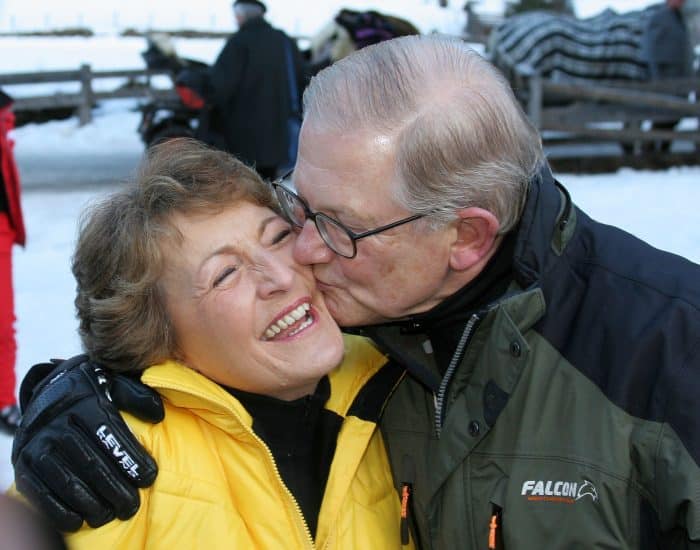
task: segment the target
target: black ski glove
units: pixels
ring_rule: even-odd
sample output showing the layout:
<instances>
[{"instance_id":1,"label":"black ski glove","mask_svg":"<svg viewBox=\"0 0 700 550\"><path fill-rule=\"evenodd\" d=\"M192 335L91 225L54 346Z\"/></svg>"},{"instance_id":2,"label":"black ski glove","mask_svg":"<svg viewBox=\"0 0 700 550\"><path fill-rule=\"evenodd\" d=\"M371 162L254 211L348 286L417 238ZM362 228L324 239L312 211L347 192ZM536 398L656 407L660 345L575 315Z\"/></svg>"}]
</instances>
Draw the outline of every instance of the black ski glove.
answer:
<instances>
[{"instance_id":1,"label":"black ski glove","mask_svg":"<svg viewBox=\"0 0 700 550\"><path fill-rule=\"evenodd\" d=\"M124 410L146 421L159 422L165 417L161 399L157 393L137 380L124 374L114 374L89 361L87 355L78 355L68 360L34 365L23 379L20 389L20 403L23 415L13 443L12 455L17 489L35 506L42 510L61 531L73 531L79 529L84 519L92 527L100 526L116 518L127 519L137 511L140 504L138 489L151 485L157 474L157 465L136 439L120 415L119 410Z\"/></svg>"}]
</instances>

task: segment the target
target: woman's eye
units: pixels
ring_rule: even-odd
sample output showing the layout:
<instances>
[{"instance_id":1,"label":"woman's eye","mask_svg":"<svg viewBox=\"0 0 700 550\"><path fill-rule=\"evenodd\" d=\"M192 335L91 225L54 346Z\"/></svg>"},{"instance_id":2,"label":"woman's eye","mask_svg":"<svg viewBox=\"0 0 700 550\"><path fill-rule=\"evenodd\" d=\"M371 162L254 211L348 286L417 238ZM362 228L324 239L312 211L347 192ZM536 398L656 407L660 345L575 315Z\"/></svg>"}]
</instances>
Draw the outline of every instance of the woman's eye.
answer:
<instances>
[{"instance_id":1,"label":"woman's eye","mask_svg":"<svg viewBox=\"0 0 700 550\"><path fill-rule=\"evenodd\" d=\"M291 233L291 229L289 228L285 228L285 229L276 234L272 242L273 245L281 242L288 237Z\"/></svg>"},{"instance_id":2,"label":"woman's eye","mask_svg":"<svg viewBox=\"0 0 700 550\"><path fill-rule=\"evenodd\" d=\"M228 276L234 273L237 269L236 267L228 267L214 280L213 287L215 288L225 281Z\"/></svg>"}]
</instances>

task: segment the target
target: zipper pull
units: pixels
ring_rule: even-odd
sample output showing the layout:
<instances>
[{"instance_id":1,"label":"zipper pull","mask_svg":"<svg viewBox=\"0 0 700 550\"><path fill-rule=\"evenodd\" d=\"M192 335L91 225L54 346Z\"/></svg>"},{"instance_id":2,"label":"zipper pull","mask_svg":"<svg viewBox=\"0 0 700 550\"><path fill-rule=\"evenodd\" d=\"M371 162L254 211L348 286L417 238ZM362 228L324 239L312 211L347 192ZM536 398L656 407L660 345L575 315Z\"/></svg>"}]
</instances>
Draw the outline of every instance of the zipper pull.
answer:
<instances>
[{"instance_id":1,"label":"zipper pull","mask_svg":"<svg viewBox=\"0 0 700 550\"><path fill-rule=\"evenodd\" d=\"M413 484L415 477L415 467L413 459L410 455L403 455L402 462L402 478L407 481L401 481L401 506L400 525L401 543L403 547L410 543L410 528L409 523L410 501L413 489Z\"/></svg>"},{"instance_id":2,"label":"zipper pull","mask_svg":"<svg viewBox=\"0 0 700 550\"><path fill-rule=\"evenodd\" d=\"M410 543L408 516L408 509L411 492L411 484L404 482L401 488L401 519L400 523L401 543L404 547Z\"/></svg>"},{"instance_id":3,"label":"zipper pull","mask_svg":"<svg viewBox=\"0 0 700 550\"><path fill-rule=\"evenodd\" d=\"M498 525L497 520L497 514L492 514L491 519L489 533L489 542L488 546L489 550L496 550L496 533Z\"/></svg>"},{"instance_id":4,"label":"zipper pull","mask_svg":"<svg viewBox=\"0 0 700 550\"><path fill-rule=\"evenodd\" d=\"M489 525L488 550L497 550L498 531L499 525L500 525L501 511L500 507L494 505Z\"/></svg>"}]
</instances>

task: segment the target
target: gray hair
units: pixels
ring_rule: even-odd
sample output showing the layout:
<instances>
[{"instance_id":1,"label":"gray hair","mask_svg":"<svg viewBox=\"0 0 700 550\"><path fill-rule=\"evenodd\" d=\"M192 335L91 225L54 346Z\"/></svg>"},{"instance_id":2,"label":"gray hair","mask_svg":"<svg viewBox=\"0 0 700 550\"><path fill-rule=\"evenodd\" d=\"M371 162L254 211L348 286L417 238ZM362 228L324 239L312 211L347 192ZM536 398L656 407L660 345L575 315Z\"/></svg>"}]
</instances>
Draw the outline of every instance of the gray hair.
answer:
<instances>
[{"instance_id":1,"label":"gray hair","mask_svg":"<svg viewBox=\"0 0 700 550\"><path fill-rule=\"evenodd\" d=\"M446 223L455 218L455 210L472 206L481 207L493 213L500 222L499 234L505 233L516 225L521 214L530 180L545 162L540 137L518 103L508 82L495 67L460 40L442 35L400 37L361 49L322 71L313 78L304 95L305 122L322 131L349 133L367 131L384 132L396 138L396 172L401 185L394 190L397 202L412 212L430 215L434 225Z\"/></svg>"},{"instance_id":2,"label":"gray hair","mask_svg":"<svg viewBox=\"0 0 700 550\"><path fill-rule=\"evenodd\" d=\"M264 9L260 6L252 4L247 4L241 3L235 5L233 9L236 16L245 21L256 18L261 18L264 14Z\"/></svg>"}]
</instances>

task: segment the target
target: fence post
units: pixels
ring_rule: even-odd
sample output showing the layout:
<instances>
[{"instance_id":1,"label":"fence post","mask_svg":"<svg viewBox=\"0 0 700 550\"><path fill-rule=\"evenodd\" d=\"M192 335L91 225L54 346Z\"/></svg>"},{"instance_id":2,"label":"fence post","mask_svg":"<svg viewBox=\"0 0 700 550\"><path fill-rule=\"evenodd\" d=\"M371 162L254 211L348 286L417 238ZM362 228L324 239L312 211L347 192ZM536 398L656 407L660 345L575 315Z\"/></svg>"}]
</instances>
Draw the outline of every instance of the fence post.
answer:
<instances>
[{"instance_id":1,"label":"fence post","mask_svg":"<svg viewBox=\"0 0 700 550\"><path fill-rule=\"evenodd\" d=\"M92 75L90 65L82 64L80 68L81 93L82 99L79 108L79 122L81 126L85 125L91 122L91 112L94 101L94 96L92 86Z\"/></svg>"},{"instance_id":2,"label":"fence post","mask_svg":"<svg viewBox=\"0 0 700 550\"><path fill-rule=\"evenodd\" d=\"M533 73L528 80L529 87L528 108L528 113L531 123L539 130L541 130L542 120L543 83L539 73Z\"/></svg>"}]
</instances>

